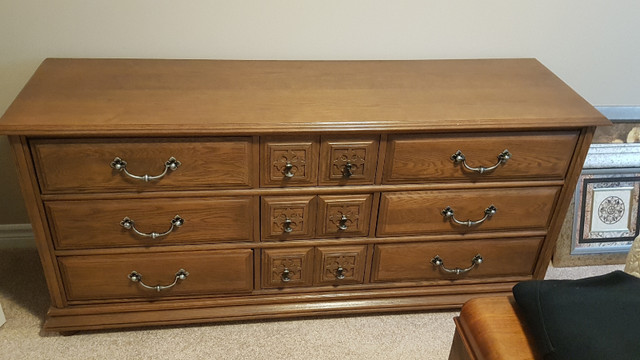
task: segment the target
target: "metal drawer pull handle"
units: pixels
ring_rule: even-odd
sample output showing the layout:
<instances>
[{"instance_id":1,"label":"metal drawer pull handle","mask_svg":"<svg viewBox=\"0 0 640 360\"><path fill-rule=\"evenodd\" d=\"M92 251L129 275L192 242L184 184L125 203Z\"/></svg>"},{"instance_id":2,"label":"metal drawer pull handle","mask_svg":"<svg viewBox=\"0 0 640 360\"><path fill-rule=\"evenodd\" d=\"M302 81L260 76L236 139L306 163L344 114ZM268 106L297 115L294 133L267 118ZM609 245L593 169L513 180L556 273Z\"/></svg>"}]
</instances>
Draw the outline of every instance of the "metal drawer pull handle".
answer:
<instances>
[{"instance_id":1,"label":"metal drawer pull handle","mask_svg":"<svg viewBox=\"0 0 640 360\"><path fill-rule=\"evenodd\" d=\"M341 230L347 230L348 228L347 222L348 220L347 216L343 214L339 221L339 223L338 228Z\"/></svg>"},{"instance_id":2,"label":"metal drawer pull handle","mask_svg":"<svg viewBox=\"0 0 640 360\"><path fill-rule=\"evenodd\" d=\"M175 278L172 284L168 285L161 285L151 286L147 285L142 282L142 274L135 271L132 271L127 277L133 282L137 282L143 287L147 289L155 290L158 292L171 288L177 284L179 280L185 280L189 274L185 269L181 269L175 274Z\"/></svg>"},{"instance_id":3,"label":"metal drawer pull handle","mask_svg":"<svg viewBox=\"0 0 640 360\"><path fill-rule=\"evenodd\" d=\"M140 176L134 175L128 172L126 168L128 162L116 156L109 166L118 171L124 172L128 177L139 180L143 180L144 182L148 182L153 180L157 180L163 177L167 174L169 170L175 171L182 163L173 157L171 157L164 163L165 169L161 174L155 176L147 175Z\"/></svg>"},{"instance_id":4,"label":"metal drawer pull handle","mask_svg":"<svg viewBox=\"0 0 640 360\"><path fill-rule=\"evenodd\" d=\"M481 174L491 171L495 169L500 165L505 163L511 158L512 154L506 149L497 156L498 161L495 165L488 167L470 167L466 162L466 158L464 154L459 150L450 157L455 163L462 163L465 168L471 171L474 171Z\"/></svg>"},{"instance_id":5,"label":"metal drawer pull handle","mask_svg":"<svg viewBox=\"0 0 640 360\"><path fill-rule=\"evenodd\" d=\"M290 282L291 280L290 275L290 271L288 268L284 268L284 269L281 275L281 278L283 282Z\"/></svg>"},{"instance_id":6,"label":"metal drawer pull handle","mask_svg":"<svg viewBox=\"0 0 640 360\"><path fill-rule=\"evenodd\" d=\"M347 162L344 166L343 173L343 177L348 178L352 176L353 175L353 171L352 169L353 165L349 162Z\"/></svg>"},{"instance_id":7,"label":"metal drawer pull handle","mask_svg":"<svg viewBox=\"0 0 640 360\"><path fill-rule=\"evenodd\" d=\"M468 272L470 271L483 262L483 258L480 254L476 254L471 261L471 266L463 269L458 268L452 269L446 268L442 259L442 258L437 255L433 258L429 261L435 266L439 267L444 271L448 273L452 273L457 275Z\"/></svg>"},{"instance_id":8,"label":"metal drawer pull handle","mask_svg":"<svg viewBox=\"0 0 640 360\"><path fill-rule=\"evenodd\" d=\"M292 172L293 166L294 165L290 163L292 162L287 162L285 165L283 173L284 173L285 177L290 178L294 177L294 173Z\"/></svg>"},{"instance_id":9,"label":"metal drawer pull handle","mask_svg":"<svg viewBox=\"0 0 640 360\"><path fill-rule=\"evenodd\" d=\"M336 270L336 279L340 280L345 279L344 268L342 267L338 267Z\"/></svg>"},{"instance_id":10,"label":"metal drawer pull handle","mask_svg":"<svg viewBox=\"0 0 640 360\"><path fill-rule=\"evenodd\" d=\"M293 230L292 226L291 228L292 220L288 218L284 221L283 225L283 229L285 233L291 233Z\"/></svg>"},{"instance_id":11,"label":"metal drawer pull handle","mask_svg":"<svg viewBox=\"0 0 640 360\"><path fill-rule=\"evenodd\" d=\"M454 215L454 210L448 206L444 209L441 212L445 219L451 219L454 223L465 226L469 227L480 224L487 220L487 219L491 217L497 212L497 208L493 205L491 205L484 210L484 216L482 219L475 221L470 220L464 221L457 220Z\"/></svg>"},{"instance_id":12,"label":"metal drawer pull handle","mask_svg":"<svg viewBox=\"0 0 640 360\"><path fill-rule=\"evenodd\" d=\"M184 223L184 219L177 215L171 220L171 227L166 231L162 233L150 232L152 233L145 233L141 232L135 228L135 224L134 220L133 220L128 217L123 218L120 224L125 229L134 231L138 235L146 237L150 237L153 239L160 237L165 236L169 234L176 228L181 227Z\"/></svg>"}]
</instances>

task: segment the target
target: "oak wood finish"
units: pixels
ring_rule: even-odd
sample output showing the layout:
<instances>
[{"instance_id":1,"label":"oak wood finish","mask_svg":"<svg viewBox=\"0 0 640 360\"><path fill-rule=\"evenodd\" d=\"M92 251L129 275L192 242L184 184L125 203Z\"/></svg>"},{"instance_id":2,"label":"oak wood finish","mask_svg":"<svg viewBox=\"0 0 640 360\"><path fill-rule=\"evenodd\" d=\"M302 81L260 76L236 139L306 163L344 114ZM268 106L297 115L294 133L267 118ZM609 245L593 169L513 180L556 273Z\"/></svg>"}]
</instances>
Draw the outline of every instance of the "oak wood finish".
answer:
<instances>
[{"instance_id":1,"label":"oak wood finish","mask_svg":"<svg viewBox=\"0 0 640 360\"><path fill-rule=\"evenodd\" d=\"M246 250L232 250L201 252L149 253L142 255L116 255L60 257L59 261L65 284L68 300L119 299L141 298L148 299L190 295L199 295L215 293L227 293L250 292L253 288L253 251ZM166 285L173 283L176 271L185 269L189 274L186 279L179 281L174 287L157 292L143 287L138 283L131 281L127 276L134 270L142 275L142 281L149 286Z\"/></svg>"},{"instance_id":2,"label":"oak wood finish","mask_svg":"<svg viewBox=\"0 0 640 360\"><path fill-rule=\"evenodd\" d=\"M473 296L505 295L517 281L543 277L595 127L609 122L539 62L529 59L426 61L257 61L46 59L0 121L0 133L9 135L52 301L44 329L62 331L269 318L459 307ZM127 215L142 232L162 232L176 214L184 218L184 225L162 238L140 239L118 224ZM116 156L127 161L127 169L135 175L160 174L171 156L182 164L162 178L146 182L132 179L109 165ZM451 155L461 149L472 166L491 166L505 148L513 155L494 170L475 175L452 161ZM191 274L167 291L148 291L126 277L134 269L152 286L172 283L177 270L184 267ZM457 220L477 220L489 204L498 211L483 223L468 228L455 225L440 213L445 206L453 207ZM429 260L438 254L449 268L466 268L478 252L486 259L465 274L446 274ZM288 234L283 228L287 215L299 220ZM346 229L338 229L344 214ZM285 267L290 281L282 281Z\"/></svg>"},{"instance_id":3,"label":"oak wood finish","mask_svg":"<svg viewBox=\"0 0 640 360\"><path fill-rule=\"evenodd\" d=\"M408 244L381 244L375 246L373 266L372 281L387 281L424 280L446 278L457 279L494 276L499 275L526 275L532 273L542 239L538 238L522 239L480 240L467 241L414 243ZM447 268L452 269L458 268L463 269L469 267L472 263L472 259L477 255L481 255L483 259L482 263L467 273L457 274L448 274L430 262L436 256L440 256Z\"/></svg>"},{"instance_id":4,"label":"oak wood finish","mask_svg":"<svg viewBox=\"0 0 640 360\"><path fill-rule=\"evenodd\" d=\"M317 200L315 196L284 196L280 197L262 197L262 240L278 240L301 239L311 238L315 235Z\"/></svg>"},{"instance_id":5,"label":"oak wood finish","mask_svg":"<svg viewBox=\"0 0 640 360\"><path fill-rule=\"evenodd\" d=\"M263 288L274 288L311 286L313 281L313 267L314 255L313 248L292 248L290 249L266 249L262 251L263 257L262 270Z\"/></svg>"},{"instance_id":6,"label":"oak wood finish","mask_svg":"<svg viewBox=\"0 0 640 360\"><path fill-rule=\"evenodd\" d=\"M303 137L297 136L293 139L281 137L262 139L262 166L261 168L262 180L261 186L279 186L283 187L292 186L314 186L318 184L317 173L318 169L319 143L318 137Z\"/></svg>"},{"instance_id":7,"label":"oak wood finish","mask_svg":"<svg viewBox=\"0 0 640 360\"><path fill-rule=\"evenodd\" d=\"M318 212L317 237L351 237L360 236L364 237L368 236L372 199L372 194L364 194L360 195L318 195Z\"/></svg>"},{"instance_id":8,"label":"oak wood finish","mask_svg":"<svg viewBox=\"0 0 640 360\"><path fill-rule=\"evenodd\" d=\"M377 165L378 141L378 136L351 136L345 137L323 137L321 144L319 185L350 185L373 184Z\"/></svg>"},{"instance_id":9,"label":"oak wood finish","mask_svg":"<svg viewBox=\"0 0 640 360\"><path fill-rule=\"evenodd\" d=\"M559 188L555 187L532 187L504 189L497 188L456 191L449 190L443 191L426 191L396 192L382 193L377 236L390 236L403 234L416 235L428 233L469 232L524 229L546 228ZM442 211L449 206L453 210L455 218L461 221L479 221L484 217L486 208L492 205L497 209L496 213L480 224L471 226L457 224L443 216Z\"/></svg>"},{"instance_id":10,"label":"oak wood finish","mask_svg":"<svg viewBox=\"0 0 640 360\"><path fill-rule=\"evenodd\" d=\"M51 226L54 242L57 249L104 248L111 247L152 246L223 242L253 241L253 214L254 202L252 196L236 197L182 198L163 202L155 199L133 199L76 201L46 201L45 206ZM184 221L183 225L175 228L168 235L154 238L139 235L121 225L125 217L131 219L138 231L145 233L163 233L171 228L171 220L176 216L180 216Z\"/></svg>"},{"instance_id":11,"label":"oak wood finish","mask_svg":"<svg viewBox=\"0 0 640 360\"><path fill-rule=\"evenodd\" d=\"M367 251L366 246L335 246L331 247L316 247L315 285L328 284L338 285L356 283L362 283L364 279L365 264Z\"/></svg>"},{"instance_id":12,"label":"oak wood finish","mask_svg":"<svg viewBox=\"0 0 640 360\"><path fill-rule=\"evenodd\" d=\"M31 142L38 171L38 178L44 193L61 192L102 192L109 191L120 192L129 190L140 191L154 191L179 189L251 187L251 182L249 166L251 162L251 138L151 139L108 140L103 139L75 140L38 140ZM165 177L159 180L147 182L132 179L123 173L113 169L110 164L117 156L127 162L127 170L138 176L149 175L154 176L163 173L165 161L173 157L182 163L175 171L169 171Z\"/></svg>"},{"instance_id":13,"label":"oak wood finish","mask_svg":"<svg viewBox=\"0 0 640 360\"><path fill-rule=\"evenodd\" d=\"M487 181L499 179L521 179L528 178L551 179L562 179L565 175L571 158L566 155L573 153L578 139L578 132L536 133L502 133L458 134L454 136L446 134L422 135L395 135L390 137L385 172L384 183L404 183L447 180L454 181ZM512 154L511 158L494 170L480 174L465 168L459 163L452 162L450 157L459 150L464 154L468 165L472 167L490 167L497 163L497 155L506 149Z\"/></svg>"}]
</instances>

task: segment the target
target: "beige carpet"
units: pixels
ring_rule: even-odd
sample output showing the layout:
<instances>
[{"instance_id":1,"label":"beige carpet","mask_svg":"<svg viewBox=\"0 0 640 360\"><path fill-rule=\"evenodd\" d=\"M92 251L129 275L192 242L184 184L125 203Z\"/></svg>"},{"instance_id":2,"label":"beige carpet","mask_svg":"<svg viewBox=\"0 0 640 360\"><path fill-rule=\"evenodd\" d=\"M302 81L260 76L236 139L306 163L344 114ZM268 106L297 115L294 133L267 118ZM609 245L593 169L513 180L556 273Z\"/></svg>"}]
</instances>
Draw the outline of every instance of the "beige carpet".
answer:
<instances>
[{"instance_id":1,"label":"beige carpet","mask_svg":"<svg viewBox=\"0 0 640 360\"><path fill-rule=\"evenodd\" d=\"M62 336L56 333L43 333L40 329L49 301L37 254L33 249L0 249L0 303L8 320L0 329L0 359L218 359L404 359L447 359L454 330L453 318L458 312L424 312L383 315L353 316L275 321L256 321L194 326L79 333L73 336ZM547 278L577 278L600 274L623 268L621 265L550 269Z\"/></svg>"}]
</instances>

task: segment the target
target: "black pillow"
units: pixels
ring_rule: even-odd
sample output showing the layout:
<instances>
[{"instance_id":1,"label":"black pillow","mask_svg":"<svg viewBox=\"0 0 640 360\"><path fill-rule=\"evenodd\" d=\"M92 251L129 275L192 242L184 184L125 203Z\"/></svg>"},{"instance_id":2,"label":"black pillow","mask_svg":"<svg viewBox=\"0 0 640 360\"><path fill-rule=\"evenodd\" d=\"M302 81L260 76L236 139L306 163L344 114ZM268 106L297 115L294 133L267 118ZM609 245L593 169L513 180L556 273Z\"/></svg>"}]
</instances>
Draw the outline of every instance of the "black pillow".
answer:
<instances>
[{"instance_id":1,"label":"black pillow","mask_svg":"<svg viewBox=\"0 0 640 360\"><path fill-rule=\"evenodd\" d=\"M521 282L512 289L516 301L523 313L538 347L544 359L563 360L608 359L622 360L629 359L640 360L640 279L621 271L616 271L609 274L577 280L538 280Z\"/></svg>"}]
</instances>

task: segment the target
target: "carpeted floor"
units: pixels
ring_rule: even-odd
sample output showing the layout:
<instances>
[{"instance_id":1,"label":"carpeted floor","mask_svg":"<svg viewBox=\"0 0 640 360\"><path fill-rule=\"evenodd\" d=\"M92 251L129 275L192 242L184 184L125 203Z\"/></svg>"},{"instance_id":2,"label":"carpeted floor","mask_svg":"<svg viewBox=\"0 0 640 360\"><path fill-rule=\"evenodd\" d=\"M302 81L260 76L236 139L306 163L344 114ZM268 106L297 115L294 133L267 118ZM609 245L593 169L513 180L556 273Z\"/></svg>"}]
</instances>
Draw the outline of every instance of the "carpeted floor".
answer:
<instances>
[{"instance_id":1,"label":"carpeted floor","mask_svg":"<svg viewBox=\"0 0 640 360\"><path fill-rule=\"evenodd\" d=\"M81 332L73 336L62 336L56 333L44 333L40 330L49 302L38 256L34 249L0 249L0 300L7 322L0 329L0 359L226 359L386 359L447 359L454 330L453 317L457 315L456 311L423 312L380 315L352 316L274 321L258 321L179 327L93 332ZM549 269L547 278L580 278L622 269L623 265Z\"/></svg>"}]
</instances>

